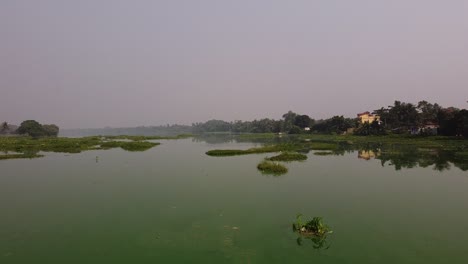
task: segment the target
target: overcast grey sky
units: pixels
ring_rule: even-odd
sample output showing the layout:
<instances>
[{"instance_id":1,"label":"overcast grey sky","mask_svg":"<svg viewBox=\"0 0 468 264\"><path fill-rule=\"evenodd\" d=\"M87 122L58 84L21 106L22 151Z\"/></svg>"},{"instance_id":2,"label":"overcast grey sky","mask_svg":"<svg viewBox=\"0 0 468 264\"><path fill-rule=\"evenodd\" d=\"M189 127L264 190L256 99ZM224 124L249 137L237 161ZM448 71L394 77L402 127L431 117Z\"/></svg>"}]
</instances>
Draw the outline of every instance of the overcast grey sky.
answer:
<instances>
[{"instance_id":1,"label":"overcast grey sky","mask_svg":"<svg viewBox=\"0 0 468 264\"><path fill-rule=\"evenodd\" d=\"M209 119L244 120L266 117L278 119L289 109L319 119L341 114L354 118L356 113L392 104L395 99L415 103L423 99L446 106L467 108L468 92L468 1L464 0L320 0L288 1L260 0L169 0L165 1L73 0L0 0L0 120L17 124L26 119L35 119L43 123L55 123L63 128L152 125L171 123L188 124Z\"/></svg>"}]
</instances>

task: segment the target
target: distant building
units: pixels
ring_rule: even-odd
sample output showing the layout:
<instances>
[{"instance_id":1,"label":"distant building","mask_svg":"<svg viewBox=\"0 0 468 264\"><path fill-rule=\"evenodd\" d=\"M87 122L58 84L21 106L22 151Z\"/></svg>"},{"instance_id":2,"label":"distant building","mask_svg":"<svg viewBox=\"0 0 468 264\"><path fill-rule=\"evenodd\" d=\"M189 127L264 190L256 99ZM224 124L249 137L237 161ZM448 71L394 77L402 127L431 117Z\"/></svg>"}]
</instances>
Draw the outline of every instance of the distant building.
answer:
<instances>
[{"instance_id":1,"label":"distant building","mask_svg":"<svg viewBox=\"0 0 468 264\"><path fill-rule=\"evenodd\" d=\"M368 122L366 123L371 123L375 121L380 121L380 116L369 112L368 111L361 113L357 114L358 119L359 119L361 124Z\"/></svg>"}]
</instances>

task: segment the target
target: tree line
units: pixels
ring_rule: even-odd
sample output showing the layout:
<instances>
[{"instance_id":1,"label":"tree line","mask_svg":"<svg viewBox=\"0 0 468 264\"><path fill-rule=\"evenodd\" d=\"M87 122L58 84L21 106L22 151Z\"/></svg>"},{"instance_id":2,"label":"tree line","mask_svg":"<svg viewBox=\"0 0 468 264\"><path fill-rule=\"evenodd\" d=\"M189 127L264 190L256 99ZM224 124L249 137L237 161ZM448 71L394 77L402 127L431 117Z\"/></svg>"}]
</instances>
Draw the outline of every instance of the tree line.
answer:
<instances>
[{"instance_id":1,"label":"tree line","mask_svg":"<svg viewBox=\"0 0 468 264\"><path fill-rule=\"evenodd\" d=\"M11 134L26 135L37 138L38 137L57 137L59 132L59 127L54 124L41 124L34 120L26 120L21 123L19 127L14 126L7 123L8 122L3 122L0 126L0 134L3 135Z\"/></svg>"},{"instance_id":2,"label":"tree line","mask_svg":"<svg viewBox=\"0 0 468 264\"><path fill-rule=\"evenodd\" d=\"M436 103L434 104L425 101L421 101L415 104L398 101L394 101L393 105L382 107L372 112L381 118L371 123L361 123L359 118L346 118L342 115L324 119L316 120L305 114L300 114L290 111L286 113L278 120L266 118L252 121L239 121L229 122L221 120L210 120L206 122L192 124L192 133L217 132L246 133L287 133L291 134L310 133L335 134L353 133L359 135L379 135L391 133L409 133L413 130L422 131L424 127L430 124L437 128L439 135L468 137L468 110L451 107L444 108Z\"/></svg>"},{"instance_id":3,"label":"tree line","mask_svg":"<svg viewBox=\"0 0 468 264\"><path fill-rule=\"evenodd\" d=\"M398 101L394 101L393 105L381 107L372 111L381 118L371 123L361 123L358 117L350 118L339 115L324 119L315 120L306 114L301 114L290 111L282 115L280 119L265 118L251 121L244 121L238 120L231 122L220 120L211 120L204 122L193 123L191 126L181 125L152 126L148 127L88 129L83 129L68 131L73 136L109 135L152 135L159 134L164 135L193 133L198 134L210 132L241 133L280 133L299 134L304 133L337 134L351 133L357 135L382 135L392 133L409 133L416 130L420 134L424 135L424 127L430 124L437 128L437 134L448 136L459 136L468 137L468 110L451 107L443 107L436 103L430 103L426 101L421 101L415 104ZM57 136L60 128L53 124L41 124L34 120L26 120L18 127L3 122L0 127L0 134L26 134L33 137L52 136Z\"/></svg>"}]
</instances>

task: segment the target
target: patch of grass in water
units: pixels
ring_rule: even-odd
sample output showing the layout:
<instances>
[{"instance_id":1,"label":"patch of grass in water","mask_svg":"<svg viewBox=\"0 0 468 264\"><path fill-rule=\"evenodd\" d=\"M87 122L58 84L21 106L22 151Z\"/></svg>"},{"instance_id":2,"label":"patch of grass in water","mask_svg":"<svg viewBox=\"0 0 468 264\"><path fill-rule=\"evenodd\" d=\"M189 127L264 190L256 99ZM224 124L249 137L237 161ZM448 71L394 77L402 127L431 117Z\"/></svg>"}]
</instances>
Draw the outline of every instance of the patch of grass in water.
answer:
<instances>
[{"instance_id":1,"label":"patch of grass in water","mask_svg":"<svg viewBox=\"0 0 468 264\"><path fill-rule=\"evenodd\" d=\"M331 246L326 240L328 234L333 233L330 229L323 221L323 217L315 217L308 221L304 222L302 220L302 214L298 214L296 218L296 222L292 223L293 232L298 232L299 236L296 241L298 245L302 245L303 238L309 239L312 241L314 249L320 249L324 247L327 249Z\"/></svg>"},{"instance_id":2,"label":"patch of grass in water","mask_svg":"<svg viewBox=\"0 0 468 264\"><path fill-rule=\"evenodd\" d=\"M291 152L282 152L281 154L268 158L267 159L267 160L274 161L302 161L307 159L307 156L303 154Z\"/></svg>"},{"instance_id":3,"label":"patch of grass in water","mask_svg":"<svg viewBox=\"0 0 468 264\"><path fill-rule=\"evenodd\" d=\"M283 165L278 163L279 162L273 162L265 160L263 161L257 165L257 169L261 171L263 173L268 174L279 175L287 173L288 169Z\"/></svg>"},{"instance_id":4,"label":"patch of grass in water","mask_svg":"<svg viewBox=\"0 0 468 264\"><path fill-rule=\"evenodd\" d=\"M41 151L46 152L73 153L78 153L89 150L107 149L120 147L121 148L128 151L143 151L160 144L160 143L141 141L107 141L105 137L95 136L89 137L75 138L57 137L33 138L25 136L0 137L0 151L9 152L15 152L16 155L9 154L2 157L2 159L23 158L31 158L40 157L43 155L31 155L27 153L37 153Z\"/></svg>"},{"instance_id":5,"label":"patch of grass in water","mask_svg":"<svg viewBox=\"0 0 468 264\"><path fill-rule=\"evenodd\" d=\"M156 143L143 141L139 141L137 142L122 142L125 143L120 146L120 147L125 150L128 151L144 151L149 149L160 144L161 143Z\"/></svg>"},{"instance_id":6,"label":"patch of grass in water","mask_svg":"<svg viewBox=\"0 0 468 264\"><path fill-rule=\"evenodd\" d=\"M262 153L277 152L284 151L293 150L297 148L298 147L292 144L278 144L276 145L269 145L256 148L252 148L245 150L220 149L207 151L206 154L210 156L231 156L240 155L255 154Z\"/></svg>"},{"instance_id":7,"label":"patch of grass in water","mask_svg":"<svg viewBox=\"0 0 468 264\"><path fill-rule=\"evenodd\" d=\"M334 153L329 151L328 151L318 151L313 153L315 154L313 155L322 156L334 155Z\"/></svg>"},{"instance_id":8,"label":"patch of grass in water","mask_svg":"<svg viewBox=\"0 0 468 264\"><path fill-rule=\"evenodd\" d=\"M313 142L296 142L292 143L285 143L273 145L268 145L260 147L247 149L248 150L219 149L207 151L206 154L212 156L227 156L244 155L261 153L265 153L287 151L295 151L295 152L303 150L337 150L339 147L337 143Z\"/></svg>"},{"instance_id":9,"label":"patch of grass in water","mask_svg":"<svg viewBox=\"0 0 468 264\"><path fill-rule=\"evenodd\" d=\"M110 142L105 142L101 144L101 148L106 149L115 148L119 147L127 151L144 151L149 149L155 146L160 144L161 143L156 143L144 141L133 141L129 142L123 141L108 141Z\"/></svg>"}]
</instances>

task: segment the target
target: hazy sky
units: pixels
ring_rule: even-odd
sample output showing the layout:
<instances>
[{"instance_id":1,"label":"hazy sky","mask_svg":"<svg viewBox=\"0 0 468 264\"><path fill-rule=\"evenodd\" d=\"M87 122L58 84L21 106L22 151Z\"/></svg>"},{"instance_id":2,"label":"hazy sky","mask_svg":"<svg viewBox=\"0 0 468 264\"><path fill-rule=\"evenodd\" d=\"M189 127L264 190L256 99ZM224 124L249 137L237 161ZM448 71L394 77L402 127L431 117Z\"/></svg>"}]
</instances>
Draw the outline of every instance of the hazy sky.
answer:
<instances>
[{"instance_id":1,"label":"hazy sky","mask_svg":"<svg viewBox=\"0 0 468 264\"><path fill-rule=\"evenodd\" d=\"M18 124L25 119L35 119L42 123L55 123L63 128L152 125L171 123L188 124L209 119L244 120L266 117L278 119L289 109L319 119L343 114L352 118L359 112L389 105L395 100L415 103L423 99L446 106L467 108L468 92L468 0L325 0L283 1L230 0L170 0L164 1L72 0L0 0L0 120Z\"/></svg>"}]
</instances>

